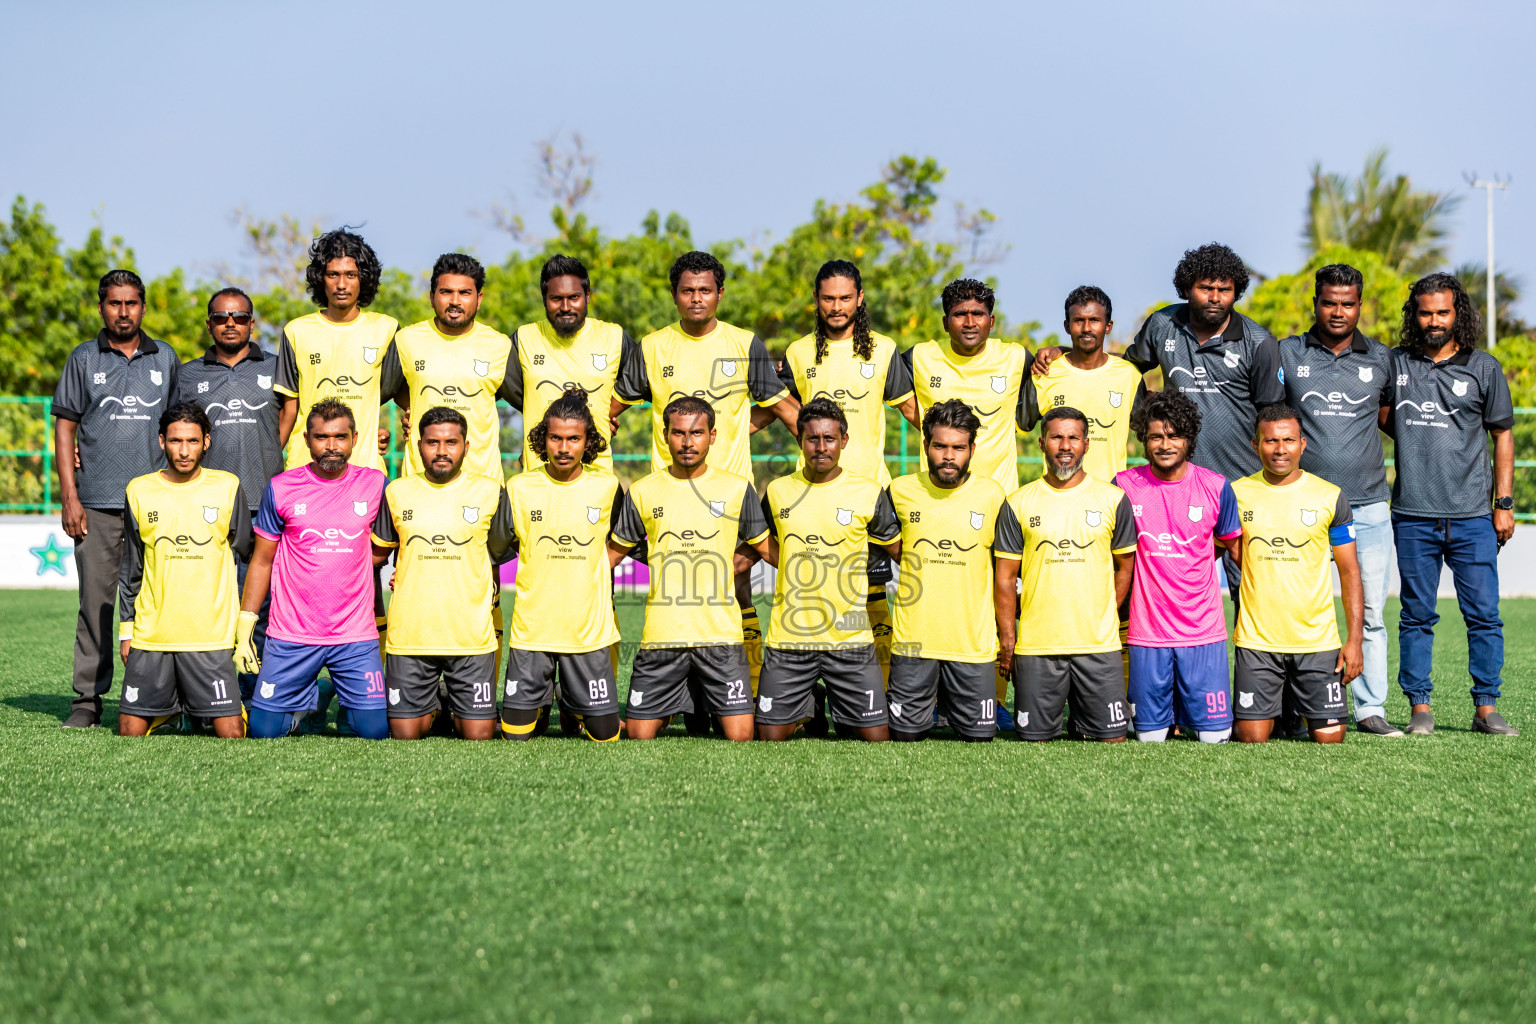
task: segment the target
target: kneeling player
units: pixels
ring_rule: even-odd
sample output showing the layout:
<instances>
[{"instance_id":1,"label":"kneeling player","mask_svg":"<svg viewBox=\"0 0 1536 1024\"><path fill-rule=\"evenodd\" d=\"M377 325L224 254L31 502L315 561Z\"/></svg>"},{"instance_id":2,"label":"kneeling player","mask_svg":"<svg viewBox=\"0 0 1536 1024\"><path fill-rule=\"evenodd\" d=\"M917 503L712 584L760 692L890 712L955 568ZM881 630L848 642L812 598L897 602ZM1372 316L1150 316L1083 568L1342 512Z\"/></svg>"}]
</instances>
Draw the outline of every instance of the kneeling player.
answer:
<instances>
[{"instance_id":1,"label":"kneeling player","mask_svg":"<svg viewBox=\"0 0 1536 1024\"><path fill-rule=\"evenodd\" d=\"M1234 636L1236 663L1234 678L1236 737L1241 742L1267 742L1287 690L1317 743L1343 743L1348 715L1346 689L1363 668L1363 587L1355 547L1351 507L1339 487L1299 468L1306 445L1296 411L1280 404L1261 410L1254 445L1263 467L1260 472L1233 483L1242 522L1241 587L1238 619ZM1339 573L1349 638L1341 645L1333 602L1329 557L1330 549Z\"/></svg>"},{"instance_id":2,"label":"kneeling player","mask_svg":"<svg viewBox=\"0 0 1536 1024\"><path fill-rule=\"evenodd\" d=\"M614 651L620 637L613 609L612 568L624 556L605 544L619 490L615 476L593 463L607 447L590 410L586 392L573 387L551 403L529 433L528 444L543 463L512 477L505 485L519 557L501 716L502 736L510 740L527 740L536 733L542 709L550 705L558 677L563 727L567 711L577 717L586 736L598 741L616 741L621 733Z\"/></svg>"},{"instance_id":3,"label":"kneeling player","mask_svg":"<svg viewBox=\"0 0 1536 1024\"><path fill-rule=\"evenodd\" d=\"M888 496L876 481L844 472L838 459L848 440L847 420L842 408L823 395L800 407L797 430L805 467L795 474L771 481L762 504L770 535L768 560L778 568L774 603L769 625L755 717L760 740L785 740L814 712L814 683L824 681L831 702L833 723L838 732L875 742L888 739L885 687L865 606L867 592L868 542L871 538L898 554L900 531Z\"/></svg>"},{"instance_id":4,"label":"kneeling player","mask_svg":"<svg viewBox=\"0 0 1536 1024\"><path fill-rule=\"evenodd\" d=\"M439 710L439 683L444 680L455 729L464 739L489 740L496 736L495 672L497 641L491 612L500 592L495 583L495 566L511 546L511 512L499 480L462 469L469 446L466 417L456 410L435 406L414 424L423 473L399 478L385 489L385 508L372 533L377 556L398 548L390 616L393 625L385 637L389 727L394 739L416 739L427 735Z\"/></svg>"},{"instance_id":5,"label":"kneeling player","mask_svg":"<svg viewBox=\"0 0 1536 1024\"><path fill-rule=\"evenodd\" d=\"M931 406L924 415L922 425L928 470L896 478L889 489L900 530L900 573L894 601L894 636L888 697L892 740L922 741L933 726L935 708L941 700L950 725L966 742L990 742L996 732L997 639L992 548L998 513L1006 498L1001 485L989 476L972 476L969 471L981 420L967 404L955 398Z\"/></svg>"},{"instance_id":6,"label":"kneeling player","mask_svg":"<svg viewBox=\"0 0 1536 1024\"><path fill-rule=\"evenodd\" d=\"M312 405L303 435L312 461L271 479L255 520L256 545L247 575L237 636L236 663L241 672L260 673L250 712L250 734L261 739L295 733L304 715L318 706L320 670L327 668L354 734L366 739L384 739L388 734L384 674L374 613L375 568L388 557L372 555L369 529L384 529L380 521L386 477L382 471L348 462L358 437L351 408L336 400L327 398ZM251 639L257 613L271 588L271 601L265 661L258 659Z\"/></svg>"},{"instance_id":7,"label":"kneeling player","mask_svg":"<svg viewBox=\"0 0 1536 1024\"><path fill-rule=\"evenodd\" d=\"M663 411L666 442L671 454L671 464L637 481L621 499L609 544L620 556L644 541L648 545L650 573L642 646L634 661L625 718L629 739L653 739L674 715L688 711L706 711L715 716L726 739L742 742L753 739L753 704L739 608L734 587L736 548L745 543L766 558L769 536L760 504L750 480L707 465L708 452L716 437L714 408L698 397L686 396L672 400Z\"/></svg>"},{"instance_id":8,"label":"kneeling player","mask_svg":"<svg viewBox=\"0 0 1536 1024\"><path fill-rule=\"evenodd\" d=\"M245 731L233 656L239 607L233 554L248 558L253 544L249 512L236 475L200 467L210 442L211 426L204 410L194 403L176 403L161 413L158 438L167 458L167 468L131 480L126 491L123 556L119 586L121 654L126 666L118 734L142 737L157 721L182 712L212 720L217 736L239 738Z\"/></svg>"},{"instance_id":9,"label":"kneeling player","mask_svg":"<svg viewBox=\"0 0 1536 1024\"><path fill-rule=\"evenodd\" d=\"M1043 742L1060 736L1067 703L1078 735L1107 742L1124 742L1128 726L1117 612L1130 593L1136 538L1131 506L1119 488L1086 475L1082 467L1089 445L1086 415L1070 407L1055 407L1045 414L1039 440L1046 473L1010 496L999 514L994 549L997 556L996 597L1001 669L1012 668L1015 693L1014 723L1020 739ZM1012 630L1015 605L1018 609L1017 635Z\"/></svg>"}]
</instances>

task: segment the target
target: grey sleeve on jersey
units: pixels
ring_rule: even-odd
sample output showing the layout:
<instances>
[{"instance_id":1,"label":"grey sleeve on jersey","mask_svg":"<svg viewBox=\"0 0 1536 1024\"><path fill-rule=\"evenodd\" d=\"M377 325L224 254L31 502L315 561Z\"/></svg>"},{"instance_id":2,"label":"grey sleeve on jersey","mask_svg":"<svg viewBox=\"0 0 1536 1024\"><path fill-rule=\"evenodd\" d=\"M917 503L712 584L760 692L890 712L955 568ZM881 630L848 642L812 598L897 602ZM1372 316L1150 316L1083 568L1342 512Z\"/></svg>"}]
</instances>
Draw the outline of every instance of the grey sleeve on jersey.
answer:
<instances>
[{"instance_id":1,"label":"grey sleeve on jersey","mask_svg":"<svg viewBox=\"0 0 1536 1024\"><path fill-rule=\"evenodd\" d=\"M278 348L274 387L291 395L298 395L298 373L295 353L285 328L282 333Z\"/></svg>"},{"instance_id":2,"label":"grey sleeve on jersey","mask_svg":"<svg viewBox=\"0 0 1536 1024\"><path fill-rule=\"evenodd\" d=\"M513 408L521 411L524 399L524 385L517 331L511 337L511 344L502 382L496 396L506 401ZM524 424L525 431L530 428Z\"/></svg>"},{"instance_id":3,"label":"grey sleeve on jersey","mask_svg":"<svg viewBox=\"0 0 1536 1024\"><path fill-rule=\"evenodd\" d=\"M793 370L787 357L777 363L777 375L781 385L798 402L804 403L804 399L798 389L794 376Z\"/></svg>"},{"instance_id":4,"label":"grey sleeve on jersey","mask_svg":"<svg viewBox=\"0 0 1536 1024\"><path fill-rule=\"evenodd\" d=\"M889 489L884 487L878 496L873 514L868 525L868 533L870 538L881 544L892 543L900 538L901 530Z\"/></svg>"},{"instance_id":5,"label":"grey sleeve on jersey","mask_svg":"<svg viewBox=\"0 0 1536 1024\"><path fill-rule=\"evenodd\" d=\"M776 516L766 492L761 499L761 510L766 522L766 526L770 534L777 538Z\"/></svg>"},{"instance_id":6,"label":"grey sleeve on jersey","mask_svg":"<svg viewBox=\"0 0 1536 1024\"><path fill-rule=\"evenodd\" d=\"M1022 527L1010 504L1004 502L999 509L995 525L993 550L994 556L1014 560L1021 560L1023 549Z\"/></svg>"},{"instance_id":7,"label":"grey sleeve on jersey","mask_svg":"<svg viewBox=\"0 0 1536 1024\"><path fill-rule=\"evenodd\" d=\"M615 392L622 401L632 404L654 400L647 372L642 348L625 332L622 337L620 366L615 383Z\"/></svg>"},{"instance_id":8,"label":"grey sleeve on jersey","mask_svg":"<svg viewBox=\"0 0 1536 1024\"><path fill-rule=\"evenodd\" d=\"M637 508L630 492L624 492L618 503L616 517L611 529L611 536L622 546L633 547L646 540L646 532Z\"/></svg>"},{"instance_id":9,"label":"grey sleeve on jersey","mask_svg":"<svg viewBox=\"0 0 1536 1024\"><path fill-rule=\"evenodd\" d=\"M1352 508L1345 493L1340 489L1333 514L1330 526L1335 527L1353 524Z\"/></svg>"},{"instance_id":10,"label":"grey sleeve on jersey","mask_svg":"<svg viewBox=\"0 0 1536 1024\"><path fill-rule=\"evenodd\" d=\"M1137 534L1132 507L1127 496L1123 492L1115 511L1115 523L1111 541L1111 551L1122 551L1137 547Z\"/></svg>"},{"instance_id":11,"label":"grey sleeve on jersey","mask_svg":"<svg viewBox=\"0 0 1536 1024\"><path fill-rule=\"evenodd\" d=\"M1021 408L1018 420L1020 430L1028 431L1034 429L1039 423L1041 419L1038 395L1032 373L1026 371L1020 390L1020 398Z\"/></svg>"},{"instance_id":12,"label":"grey sleeve on jersey","mask_svg":"<svg viewBox=\"0 0 1536 1024\"><path fill-rule=\"evenodd\" d=\"M499 488L499 497L497 509L491 521L487 539L487 548L493 563L498 564L508 561L516 555L517 545L511 504L506 487Z\"/></svg>"},{"instance_id":13,"label":"grey sleeve on jersey","mask_svg":"<svg viewBox=\"0 0 1536 1024\"><path fill-rule=\"evenodd\" d=\"M763 341L754 334L749 345L747 372L748 388L758 405L773 404L785 396L786 390L781 381L773 359Z\"/></svg>"},{"instance_id":14,"label":"grey sleeve on jersey","mask_svg":"<svg viewBox=\"0 0 1536 1024\"><path fill-rule=\"evenodd\" d=\"M1485 428L1495 430L1508 430L1514 425L1514 414L1511 396L1507 381L1500 366L1495 360L1491 366L1490 379L1484 386L1482 418Z\"/></svg>"},{"instance_id":15,"label":"grey sleeve on jersey","mask_svg":"<svg viewBox=\"0 0 1536 1024\"><path fill-rule=\"evenodd\" d=\"M180 361L168 343L163 343L169 355L169 367L167 375L167 385L164 393L167 398L173 401L179 386L181 367Z\"/></svg>"},{"instance_id":16,"label":"grey sleeve on jersey","mask_svg":"<svg viewBox=\"0 0 1536 1024\"><path fill-rule=\"evenodd\" d=\"M1250 365L1250 390L1255 406L1259 408L1284 402L1286 397L1278 342L1266 332L1255 348Z\"/></svg>"},{"instance_id":17,"label":"grey sleeve on jersey","mask_svg":"<svg viewBox=\"0 0 1536 1024\"><path fill-rule=\"evenodd\" d=\"M126 622L134 620L136 600L141 588L144 563L144 548L142 536L131 504L125 502L124 517L124 538L119 576L119 619Z\"/></svg>"},{"instance_id":18,"label":"grey sleeve on jersey","mask_svg":"<svg viewBox=\"0 0 1536 1024\"><path fill-rule=\"evenodd\" d=\"M67 359L53 396L51 410L55 417L78 422L89 406L89 394L86 377L85 358L81 349L76 348Z\"/></svg>"},{"instance_id":19,"label":"grey sleeve on jersey","mask_svg":"<svg viewBox=\"0 0 1536 1024\"><path fill-rule=\"evenodd\" d=\"M248 561L252 555L255 537L253 532L251 515L248 502L238 486L235 491L235 506L232 513L229 526L228 539L229 546L239 560Z\"/></svg>"},{"instance_id":20,"label":"grey sleeve on jersey","mask_svg":"<svg viewBox=\"0 0 1536 1024\"><path fill-rule=\"evenodd\" d=\"M748 483L744 488L740 519L738 525L738 540L742 543L750 543L755 539L760 537L769 529L762 506L752 485Z\"/></svg>"},{"instance_id":21,"label":"grey sleeve on jersey","mask_svg":"<svg viewBox=\"0 0 1536 1024\"><path fill-rule=\"evenodd\" d=\"M914 392L914 383L910 363L899 349L893 349L887 372L883 400L888 404L899 402Z\"/></svg>"},{"instance_id":22,"label":"grey sleeve on jersey","mask_svg":"<svg viewBox=\"0 0 1536 1024\"><path fill-rule=\"evenodd\" d=\"M390 546L397 545L399 541L387 495L380 502L379 509L372 527L372 535L385 544Z\"/></svg>"},{"instance_id":23,"label":"grey sleeve on jersey","mask_svg":"<svg viewBox=\"0 0 1536 1024\"><path fill-rule=\"evenodd\" d=\"M389 344L381 366L380 375L380 405L386 404L395 397L404 384L403 370L396 342L392 339Z\"/></svg>"},{"instance_id":24,"label":"grey sleeve on jersey","mask_svg":"<svg viewBox=\"0 0 1536 1024\"><path fill-rule=\"evenodd\" d=\"M1156 339L1152 337L1151 330L1155 317L1148 317L1137 333L1133 341L1122 356L1144 373L1148 372L1159 365L1156 350Z\"/></svg>"}]
</instances>

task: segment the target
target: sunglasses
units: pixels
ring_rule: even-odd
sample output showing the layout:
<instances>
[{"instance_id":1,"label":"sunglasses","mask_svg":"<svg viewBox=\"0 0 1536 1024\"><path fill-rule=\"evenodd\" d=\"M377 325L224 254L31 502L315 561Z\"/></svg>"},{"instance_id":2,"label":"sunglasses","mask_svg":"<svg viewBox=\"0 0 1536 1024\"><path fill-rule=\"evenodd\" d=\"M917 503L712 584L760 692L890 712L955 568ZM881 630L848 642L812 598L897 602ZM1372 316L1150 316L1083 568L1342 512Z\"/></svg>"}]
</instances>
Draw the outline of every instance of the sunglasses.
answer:
<instances>
[{"instance_id":1,"label":"sunglasses","mask_svg":"<svg viewBox=\"0 0 1536 1024\"><path fill-rule=\"evenodd\" d=\"M254 318L253 313L246 311L219 311L208 314L208 319L212 324L221 326L232 321L237 324L244 325L251 323Z\"/></svg>"}]
</instances>

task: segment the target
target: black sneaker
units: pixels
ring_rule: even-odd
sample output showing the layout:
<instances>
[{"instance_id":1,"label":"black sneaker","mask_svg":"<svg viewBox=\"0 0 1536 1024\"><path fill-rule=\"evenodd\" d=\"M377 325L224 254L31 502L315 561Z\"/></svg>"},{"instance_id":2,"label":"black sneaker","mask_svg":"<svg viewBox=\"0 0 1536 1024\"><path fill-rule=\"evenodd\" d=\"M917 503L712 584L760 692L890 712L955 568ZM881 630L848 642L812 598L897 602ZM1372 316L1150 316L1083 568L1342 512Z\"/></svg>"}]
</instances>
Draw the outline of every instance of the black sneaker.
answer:
<instances>
[{"instance_id":1,"label":"black sneaker","mask_svg":"<svg viewBox=\"0 0 1536 1024\"><path fill-rule=\"evenodd\" d=\"M94 728L100 725L100 714L87 707L81 707L74 709L61 725L62 728Z\"/></svg>"},{"instance_id":2,"label":"black sneaker","mask_svg":"<svg viewBox=\"0 0 1536 1024\"><path fill-rule=\"evenodd\" d=\"M1508 736L1520 736L1519 731L1508 724L1506 720L1496 711L1491 711L1487 716L1474 716L1471 728L1473 732L1495 735Z\"/></svg>"},{"instance_id":3,"label":"black sneaker","mask_svg":"<svg viewBox=\"0 0 1536 1024\"><path fill-rule=\"evenodd\" d=\"M1386 737L1404 737L1404 732L1393 726L1381 716L1371 716L1356 722L1356 731L1363 733Z\"/></svg>"},{"instance_id":4,"label":"black sneaker","mask_svg":"<svg viewBox=\"0 0 1536 1024\"><path fill-rule=\"evenodd\" d=\"M1417 735L1426 736L1434 733L1434 720L1432 712L1412 712L1410 722L1405 731L1410 735Z\"/></svg>"}]
</instances>

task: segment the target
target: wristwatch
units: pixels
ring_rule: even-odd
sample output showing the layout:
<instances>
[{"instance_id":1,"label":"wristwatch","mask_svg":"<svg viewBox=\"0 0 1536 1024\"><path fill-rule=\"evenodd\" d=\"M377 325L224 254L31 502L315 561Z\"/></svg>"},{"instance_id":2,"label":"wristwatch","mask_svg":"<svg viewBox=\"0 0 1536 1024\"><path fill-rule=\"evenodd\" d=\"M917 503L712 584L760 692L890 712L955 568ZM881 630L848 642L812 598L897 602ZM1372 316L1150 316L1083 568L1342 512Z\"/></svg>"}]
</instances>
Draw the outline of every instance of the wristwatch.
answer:
<instances>
[{"instance_id":1,"label":"wristwatch","mask_svg":"<svg viewBox=\"0 0 1536 1024\"><path fill-rule=\"evenodd\" d=\"M1512 496L1503 496L1495 499L1492 506L1496 509L1508 511L1514 509L1514 500Z\"/></svg>"}]
</instances>

